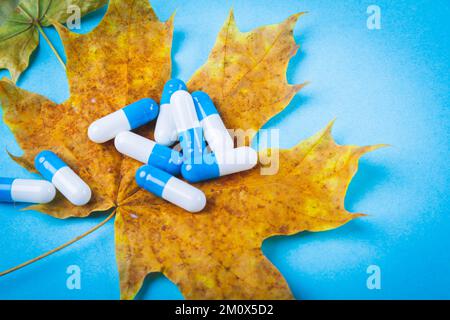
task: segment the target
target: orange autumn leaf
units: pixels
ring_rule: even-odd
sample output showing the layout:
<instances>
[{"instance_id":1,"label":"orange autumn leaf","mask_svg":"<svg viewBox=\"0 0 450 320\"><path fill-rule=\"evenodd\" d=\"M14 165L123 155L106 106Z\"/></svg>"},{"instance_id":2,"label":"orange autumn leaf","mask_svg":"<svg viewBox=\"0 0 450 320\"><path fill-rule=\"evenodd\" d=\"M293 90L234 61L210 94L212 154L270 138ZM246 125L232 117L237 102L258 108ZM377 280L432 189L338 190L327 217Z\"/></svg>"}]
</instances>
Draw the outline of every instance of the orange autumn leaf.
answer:
<instances>
[{"instance_id":1,"label":"orange autumn leaf","mask_svg":"<svg viewBox=\"0 0 450 320\"><path fill-rule=\"evenodd\" d=\"M65 218L73 216L84 217L95 211L103 211L114 207L136 188L132 176L138 165L135 161L123 157L116 151L112 142L100 145L90 141L87 136L87 129L91 122L141 98L152 97L159 100L164 83L170 78L171 68L171 48L173 28L173 19L163 23L159 21L147 1L111 1L106 15L98 27L86 35L76 34L60 25L55 25L63 41L67 57L67 72L71 96L66 102L58 105L41 96L24 91L6 80L0 81L0 97L3 107L5 123L9 126L25 153L18 161L32 171L34 156L43 149L53 150L73 168L93 189L93 198L87 206L75 207L61 195L51 204L33 206L29 208L60 218ZM143 128L143 134L148 134L151 128Z\"/></svg>"},{"instance_id":2,"label":"orange autumn leaf","mask_svg":"<svg viewBox=\"0 0 450 320\"><path fill-rule=\"evenodd\" d=\"M262 175L260 166L252 170L196 185L205 192L208 202L205 210L197 214L191 214L137 187L134 181L134 174L139 165L136 161L121 156L110 142L100 145L88 140L86 132L90 122L145 96L159 99L164 83L170 78L171 66L170 55L174 19L160 23L146 0L111 0L105 17L97 28L85 35L74 34L58 24L57 29L62 38L68 59L67 70L71 95L68 101L58 105L41 96L20 89L7 80L0 81L0 96L5 119L25 154L14 159L32 171L33 157L44 148L55 151L92 187L94 196L88 206L76 207L61 197L49 204L29 207L59 218L87 216L94 211L116 210L115 230L116 254L120 277L121 298L133 299L149 272L162 272L179 287L186 299L291 299L292 295L286 282L278 271L263 255L260 248L263 240L274 235L286 235L304 231L323 231L338 227L361 215L348 213L344 207L345 193L363 154L378 147L337 146L331 135L331 124L322 131L289 150L270 150L279 154L278 171L275 175ZM189 90L204 90L214 98L228 128L257 129L286 106L302 86L288 84L285 76L288 62L298 49L291 33L300 14L292 16L280 24L259 28L247 33L239 32L231 13L206 64L188 82ZM145 126L138 133L151 137L153 126Z\"/></svg>"}]
</instances>

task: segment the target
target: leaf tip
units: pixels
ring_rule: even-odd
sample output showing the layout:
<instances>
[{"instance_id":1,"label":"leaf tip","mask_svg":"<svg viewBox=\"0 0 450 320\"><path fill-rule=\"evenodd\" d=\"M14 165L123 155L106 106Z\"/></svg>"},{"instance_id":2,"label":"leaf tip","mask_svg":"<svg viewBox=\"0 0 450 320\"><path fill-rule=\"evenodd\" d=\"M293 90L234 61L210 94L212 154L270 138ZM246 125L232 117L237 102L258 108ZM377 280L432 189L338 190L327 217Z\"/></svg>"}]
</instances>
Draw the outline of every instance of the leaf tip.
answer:
<instances>
[{"instance_id":1,"label":"leaf tip","mask_svg":"<svg viewBox=\"0 0 450 320\"><path fill-rule=\"evenodd\" d=\"M292 26L292 28L293 28L301 16L305 15L308 12L299 12L290 16L286 21L288 24Z\"/></svg>"},{"instance_id":2,"label":"leaf tip","mask_svg":"<svg viewBox=\"0 0 450 320\"><path fill-rule=\"evenodd\" d=\"M228 18L228 21L226 21L230 24L235 24L235 16L234 9L235 8L231 7Z\"/></svg>"},{"instance_id":3,"label":"leaf tip","mask_svg":"<svg viewBox=\"0 0 450 320\"><path fill-rule=\"evenodd\" d=\"M369 217L369 215L368 214L360 213L353 213L355 214L351 214L351 220L352 220L364 217Z\"/></svg>"},{"instance_id":4,"label":"leaf tip","mask_svg":"<svg viewBox=\"0 0 450 320\"><path fill-rule=\"evenodd\" d=\"M387 144L378 144L376 145L364 146L359 148L361 155L377 150L383 148L391 147L391 145Z\"/></svg>"},{"instance_id":5,"label":"leaf tip","mask_svg":"<svg viewBox=\"0 0 450 320\"><path fill-rule=\"evenodd\" d=\"M31 164L26 160L25 160L23 156L17 156L13 155L5 146L5 150L9 157L15 162L19 165L23 167L29 171L32 172L36 173L37 172L32 164Z\"/></svg>"},{"instance_id":6,"label":"leaf tip","mask_svg":"<svg viewBox=\"0 0 450 320\"><path fill-rule=\"evenodd\" d=\"M335 123L337 119L336 117L330 121L327 125L323 131L323 133L331 135L332 130Z\"/></svg>"},{"instance_id":7,"label":"leaf tip","mask_svg":"<svg viewBox=\"0 0 450 320\"><path fill-rule=\"evenodd\" d=\"M299 12L294 14L290 16L290 19L297 20L302 16L308 13L306 12L308 11L301 11L303 12Z\"/></svg>"},{"instance_id":8,"label":"leaf tip","mask_svg":"<svg viewBox=\"0 0 450 320\"><path fill-rule=\"evenodd\" d=\"M178 10L176 7L175 9L168 20L168 22L173 23L176 15L178 11Z\"/></svg>"},{"instance_id":9,"label":"leaf tip","mask_svg":"<svg viewBox=\"0 0 450 320\"><path fill-rule=\"evenodd\" d=\"M311 84L311 82L309 81L307 81L301 84L297 84L293 85L294 91L297 93L305 87Z\"/></svg>"}]
</instances>

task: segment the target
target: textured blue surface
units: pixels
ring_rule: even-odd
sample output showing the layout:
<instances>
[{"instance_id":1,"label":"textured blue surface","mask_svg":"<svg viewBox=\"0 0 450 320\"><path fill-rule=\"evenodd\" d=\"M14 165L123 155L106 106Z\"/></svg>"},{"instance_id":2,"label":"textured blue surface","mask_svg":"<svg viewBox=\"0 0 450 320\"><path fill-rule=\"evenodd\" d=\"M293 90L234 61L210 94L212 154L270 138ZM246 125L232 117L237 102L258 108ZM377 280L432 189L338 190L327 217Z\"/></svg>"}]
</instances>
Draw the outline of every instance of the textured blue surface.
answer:
<instances>
[{"instance_id":1,"label":"textured blue surface","mask_svg":"<svg viewBox=\"0 0 450 320\"><path fill-rule=\"evenodd\" d=\"M280 129L282 147L289 147L323 128L330 120L337 118L333 133L338 143L361 145L387 143L392 146L364 156L346 198L346 208L354 212L363 212L370 215L336 230L322 233L304 233L288 237L277 237L264 242L263 251L285 277L296 297L305 299L356 298L450 298L449 201L450 70L450 5L448 0L372 1L285 0L197 1L153 1L157 15L166 21L177 8L173 52L174 64L173 75L186 81L206 60L230 8L234 8L238 26L244 31L266 24L279 22L298 11L308 11L295 28L294 36L302 48L289 65L287 76L290 83L311 82L282 113L265 126ZM115 264L113 222L68 248L30 266L0 279L0 298L117 299L119 295L117 268ZM103 219L105 215L95 215L91 218L59 220L34 212L19 212L20 206L0 203L0 269L11 267L53 248L85 231ZM61 102L69 97L66 76L46 43L42 41L29 69L18 82L20 86ZM8 158L5 148L15 154L21 153L8 128L0 122L0 175L31 177L34 176ZM149 299L182 298L177 288L162 275L151 274L137 297ZM382 30L368 30L366 26L366 9L371 4L380 5ZM66 286L66 268L71 265L79 265L82 274L81 290L68 290ZM367 290L367 267L373 263L381 268L381 290ZM91 30L102 17L104 10L83 20L81 32ZM53 29L46 29L59 52L64 52Z\"/></svg>"},{"instance_id":2,"label":"textured blue surface","mask_svg":"<svg viewBox=\"0 0 450 320\"><path fill-rule=\"evenodd\" d=\"M159 107L157 103L153 99L149 98L143 98L127 106L122 109L126 116L130 125L131 129L134 129L146 124L153 120L157 117L159 111Z\"/></svg>"}]
</instances>

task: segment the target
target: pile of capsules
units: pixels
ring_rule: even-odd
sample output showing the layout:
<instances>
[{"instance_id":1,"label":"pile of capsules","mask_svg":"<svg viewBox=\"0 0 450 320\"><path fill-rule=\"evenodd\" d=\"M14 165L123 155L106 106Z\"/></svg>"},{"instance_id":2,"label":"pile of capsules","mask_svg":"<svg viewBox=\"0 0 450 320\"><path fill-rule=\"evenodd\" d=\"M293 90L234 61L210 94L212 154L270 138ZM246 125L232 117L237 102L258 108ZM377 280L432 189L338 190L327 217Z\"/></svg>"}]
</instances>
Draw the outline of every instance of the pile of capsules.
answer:
<instances>
[{"instance_id":1,"label":"pile of capsules","mask_svg":"<svg viewBox=\"0 0 450 320\"><path fill-rule=\"evenodd\" d=\"M205 193L186 182L194 183L250 169L257 164L257 152L249 147L234 147L234 142L211 99L206 93L199 91L190 94L182 80L172 79L165 84L160 107L151 98L144 98L93 122L88 129L88 138L96 143L104 143L113 139L116 149L123 154L145 164L137 170L135 178L138 186L190 212L199 212L206 206ZM73 205L82 206L89 202L92 194L89 186L61 159L52 151L46 150L39 153L35 159L35 167L46 180L36 180L5 178L0 178L0 202L19 202L48 203L54 199L57 188ZM153 141L130 131L155 120L157 119ZM180 141L181 153L169 147ZM181 174L187 182L175 177Z\"/></svg>"}]
</instances>

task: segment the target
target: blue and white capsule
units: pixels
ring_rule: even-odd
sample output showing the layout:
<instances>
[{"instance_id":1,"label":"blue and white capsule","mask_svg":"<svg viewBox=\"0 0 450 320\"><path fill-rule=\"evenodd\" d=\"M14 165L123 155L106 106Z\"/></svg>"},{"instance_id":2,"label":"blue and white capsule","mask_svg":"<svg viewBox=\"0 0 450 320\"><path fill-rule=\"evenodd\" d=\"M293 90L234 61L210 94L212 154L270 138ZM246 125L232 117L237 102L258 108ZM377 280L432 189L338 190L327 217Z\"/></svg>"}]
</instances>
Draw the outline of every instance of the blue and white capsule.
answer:
<instances>
[{"instance_id":1,"label":"blue and white capsule","mask_svg":"<svg viewBox=\"0 0 450 320\"><path fill-rule=\"evenodd\" d=\"M95 121L88 127L88 136L91 141L98 143L103 143L116 137L117 134L123 131L129 131L148 123L157 117L159 109L158 104L153 100L149 98L144 98Z\"/></svg>"},{"instance_id":2,"label":"blue and white capsule","mask_svg":"<svg viewBox=\"0 0 450 320\"><path fill-rule=\"evenodd\" d=\"M81 206L86 204L90 201L92 192L88 185L62 160L57 155L51 151L46 150L39 153L35 158L35 167L42 175L46 180L51 181L54 186L73 204L77 206Z\"/></svg>"},{"instance_id":3,"label":"blue and white capsule","mask_svg":"<svg viewBox=\"0 0 450 320\"><path fill-rule=\"evenodd\" d=\"M199 212L206 206L206 198L204 193L200 190L177 178L159 169L149 165L143 165L136 173L136 183L142 188L180 207L189 212Z\"/></svg>"},{"instance_id":4,"label":"blue and white capsule","mask_svg":"<svg viewBox=\"0 0 450 320\"><path fill-rule=\"evenodd\" d=\"M162 97L160 103L160 109L155 128L154 135L155 141L159 144L167 146L171 145L176 142L178 138L175 123L172 116L171 110L170 99L173 93L179 90L188 90L184 82L178 79L170 79L165 85L163 90Z\"/></svg>"},{"instance_id":5,"label":"blue and white capsule","mask_svg":"<svg viewBox=\"0 0 450 320\"><path fill-rule=\"evenodd\" d=\"M182 155L178 152L167 147L156 143L152 140L148 139L129 131L124 131L117 135L114 141L116 149L121 153L143 163L151 165L167 172L172 175L180 175L181 167L183 160Z\"/></svg>"},{"instance_id":6,"label":"blue and white capsule","mask_svg":"<svg viewBox=\"0 0 450 320\"><path fill-rule=\"evenodd\" d=\"M257 153L252 147L239 147L224 153L215 154L211 153L206 154L200 159L195 159L194 163L184 163L182 166L182 174L183 178L192 183L203 181L227 175L252 169L257 164L258 158Z\"/></svg>"},{"instance_id":7,"label":"blue and white capsule","mask_svg":"<svg viewBox=\"0 0 450 320\"><path fill-rule=\"evenodd\" d=\"M49 182L45 180L20 179L14 178L4 178L0 177L0 202L21 202L43 204L51 202L55 198L56 192L55 187Z\"/></svg>"},{"instance_id":8,"label":"blue and white capsule","mask_svg":"<svg viewBox=\"0 0 450 320\"><path fill-rule=\"evenodd\" d=\"M205 139L212 152L217 153L222 153L230 151L234 148L234 142L223 122L214 104L209 95L201 91L197 91L191 94L194 102L198 118L203 129Z\"/></svg>"},{"instance_id":9,"label":"blue and white capsule","mask_svg":"<svg viewBox=\"0 0 450 320\"><path fill-rule=\"evenodd\" d=\"M203 131L197 116L194 103L191 95L186 90L178 90L172 94L170 101L172 114L183 154L184 162L193 163L194 158L201 156L206 146L203 136Z\"/></svg>"}]
</instances>

